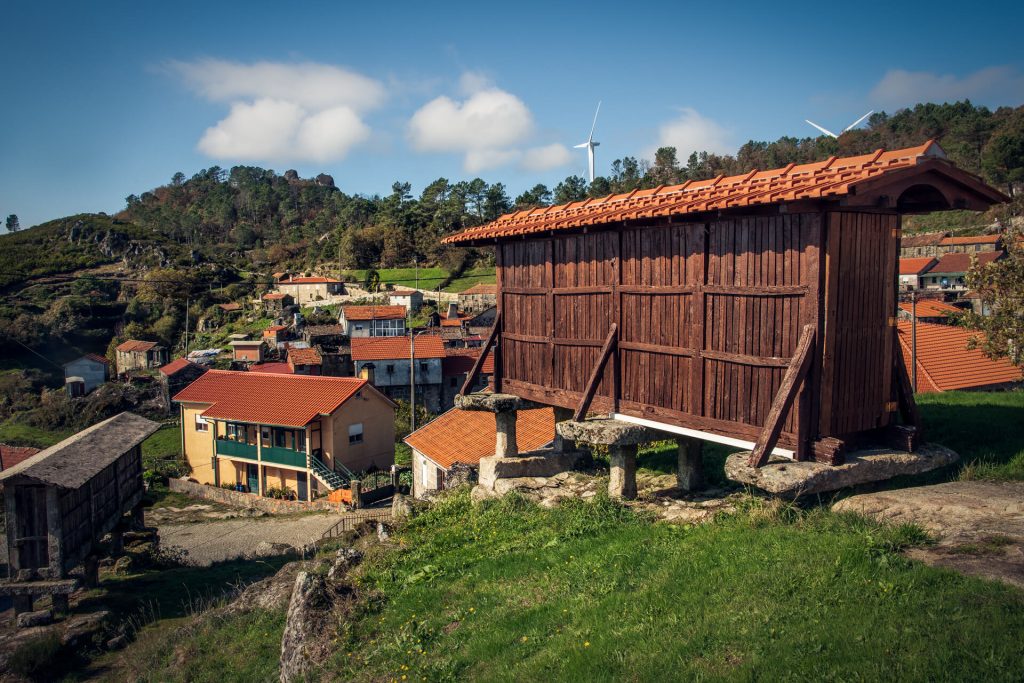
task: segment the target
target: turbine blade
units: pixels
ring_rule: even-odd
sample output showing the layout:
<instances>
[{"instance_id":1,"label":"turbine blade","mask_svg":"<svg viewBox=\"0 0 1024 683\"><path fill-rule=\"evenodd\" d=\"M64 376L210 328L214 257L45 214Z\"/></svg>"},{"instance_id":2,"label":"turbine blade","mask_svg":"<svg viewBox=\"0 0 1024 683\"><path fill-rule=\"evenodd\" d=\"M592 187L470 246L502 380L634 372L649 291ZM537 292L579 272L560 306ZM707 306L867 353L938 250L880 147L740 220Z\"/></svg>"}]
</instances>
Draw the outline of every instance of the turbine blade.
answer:
<instances>
[{"instance_id":1,"label":"turbine blade","mask_svg":"<svg viewBox=\"0 0 1024 683\"><path fill-rule=\"evenodd\" d=\"M583 143L574 146L574 148L586 148L590 146L590 141Z\"/></svg>"},{"instance_id":2,"label":"turbine blade","mask_svg":"<svg viewBox=\"0 0 1024 683\"><path fill-rule=\"evenodd\" d=\"M588 138L588 142L592 140L593 138L594 131L596 127L596 123L601 105L601 101L599 101L596 109L589 137Z\"/></svg>"},{"instance_id":3,"label":"turbine blade","mask_svg":"<svg viewBox=\"0 0 1024 683\"><path fill-rule=\"evenodd\" d=\"M854 128L874 113L873 110L867 113L861 117L856 121L847 127L843 131L844 133Z\"/></svg>"},{"instance_id":4,"label":"turbine blade","mask_svg":"<svg viewBox=\"0 0 1024 683\"><path fill-rule=\"evenodd\" d=\"M831 137L836 138L839 137L834 133L811 121L805 119L805 122L811 125L826 135Z\"/></svg>"}]
</instances>

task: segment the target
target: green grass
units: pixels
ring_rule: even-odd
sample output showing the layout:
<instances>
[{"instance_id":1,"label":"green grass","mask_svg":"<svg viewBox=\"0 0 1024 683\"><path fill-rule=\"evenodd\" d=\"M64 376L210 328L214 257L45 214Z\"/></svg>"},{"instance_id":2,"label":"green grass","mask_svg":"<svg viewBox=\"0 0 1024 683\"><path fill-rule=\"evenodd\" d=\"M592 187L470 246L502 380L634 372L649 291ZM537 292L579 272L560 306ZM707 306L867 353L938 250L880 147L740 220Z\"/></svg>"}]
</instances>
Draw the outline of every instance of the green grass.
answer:
<instances>
[{"instance_id":1,"label":"green grass","mask_svg":"<svg viewBox=\"0 0 1024 683\"><path fill-rule=\"evenodd\" d=\"M0 442L10 445L29 446L40 448L45 448L57 443L70 436L73 432L69 430L49 430L31 426L18 422L13 419L9 419L0 424Z\"/></svg>"},{"instance_id":2,"label":"green grass","mask_svg":"<svg viewBox=\"0 0 1024 683\"><path fill-rule=\"evenodd\" d=\"M142 453L144 458L149 457L159 458L181 454L181 430L177 424L168 424L163 426L142 443Z\"/></svg>"},{"instance_id":3,"label":"green grass","mask_svg":"<svg viewBox=\"0 0 1024 683\"><path fill-rule=\"evenodd\" d=\"M917 396L925 431L925 440L947 446L962 455L960 478L1024 480L1024 391L1008 392L954 392L923 394Z\"/></svg>"},{"instance_id":4,"label":"green grass","mask_svg":"<svg viewBox=\"0 0 1024 683\"><path fill-rule=\"evenodd\" d=\"M386 268L377 270L382 284L390 284L398 287L415 288L417 283L417 268ZM443 268L435 267L420 267L418 271L418 281L420 289L432 289L449 277L449 272ZM365 278L367 270L350 270L343 273L343 279L349 282L355 282L361 284Z\"/></svg>"},{"instance_id":5,"label":"green grass","mask_svg":"<svg viewBox=\"0 0 1024 683\"><path fill-rule=\"evenodd\" d=\"M443 290L447 292L461 292L477 284L494 284L496 281L495 267L483 267L481 268L467 269L460 277L453 279L451 283Z\"/></svg>"}]
</instances>

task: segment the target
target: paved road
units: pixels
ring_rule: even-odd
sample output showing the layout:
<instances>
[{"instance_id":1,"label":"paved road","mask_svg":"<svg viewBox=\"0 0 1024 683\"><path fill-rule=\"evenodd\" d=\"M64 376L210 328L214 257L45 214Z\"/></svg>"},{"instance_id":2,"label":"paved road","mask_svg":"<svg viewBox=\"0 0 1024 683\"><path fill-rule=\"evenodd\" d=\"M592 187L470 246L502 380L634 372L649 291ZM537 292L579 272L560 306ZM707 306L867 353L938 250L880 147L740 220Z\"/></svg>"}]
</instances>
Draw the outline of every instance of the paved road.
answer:
<instances>
[{"instance_id":1,"label":"paved road","mask_svg":"<svg viewBox=\"0 0 1024 683\"><path fill-rule=\"evenodd\" d=\"M339 521L340 517L335 514L325 513L284 517L240 518L181 524L162 524L158 526L161 546L168 548L175 546L188 550L187 563L196 566L208 566L215 562L249 556L260 542L285 543L294 546L303 546L320 538L322 534Z\"/></svg>"}]
</instances>

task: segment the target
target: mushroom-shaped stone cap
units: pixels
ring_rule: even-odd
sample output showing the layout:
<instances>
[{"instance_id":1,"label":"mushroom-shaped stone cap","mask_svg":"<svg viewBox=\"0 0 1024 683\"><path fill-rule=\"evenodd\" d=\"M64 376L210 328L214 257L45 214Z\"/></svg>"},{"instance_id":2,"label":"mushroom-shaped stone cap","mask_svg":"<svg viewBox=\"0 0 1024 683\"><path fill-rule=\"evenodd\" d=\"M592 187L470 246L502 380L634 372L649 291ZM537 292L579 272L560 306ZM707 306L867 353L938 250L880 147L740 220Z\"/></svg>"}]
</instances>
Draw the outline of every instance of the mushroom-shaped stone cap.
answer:
<instances>
[{"instance_id":1,"label":"mushroom-shaped stone cap","mask_svg":"<svg viewBox=\"0 0 1024 683\"><path fill-rule=\"evenodd\" d=\"M455 406L462 410L491 412L498 413L539 407L532 402L511 394L477 392L464 395L455 395Z\"/></svg>"},{"instance_id":2,"label":"mushroom-shaped stone cap","mask_svg":"<svg viewBox=\"0 0 1024 683\"><path fill-rule=\"evenodd\" d=\"M569 421L561 422L556 425L556 431L562 438L586 443L616 446L638 445L660 440L666 438L664 434L653 429L632 423L608 418L586 419L581 422Z\"/></svg>"}]
</instances>

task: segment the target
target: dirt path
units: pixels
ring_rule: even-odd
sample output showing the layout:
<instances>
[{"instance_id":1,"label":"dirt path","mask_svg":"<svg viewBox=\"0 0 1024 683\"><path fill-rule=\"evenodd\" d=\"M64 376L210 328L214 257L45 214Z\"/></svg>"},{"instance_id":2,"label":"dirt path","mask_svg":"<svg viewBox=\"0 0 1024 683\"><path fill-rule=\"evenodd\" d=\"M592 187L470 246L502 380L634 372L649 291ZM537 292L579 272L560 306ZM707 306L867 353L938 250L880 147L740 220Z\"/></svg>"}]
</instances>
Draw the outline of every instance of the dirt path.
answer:
<instances>
[{"instance_id":1,"label":"dirt path","mask_svg":"<svg viewBox=\"0 0 1024 683\"><path fill-rule=\"evenodd\" d=\"M856 495L837 502L834 510L861 513L886 522L917 524L936 536L939 540L934 546L911 549L907 555L932 565L947 567L967 574L1000 581L1024 588L1024 482L961 481L936 485Z\"/></svg>"},{"instance_id":2,"label":"dirt path","mask_svg":"<svg viewBox=\"0 0 1024 683\"><path fill-rule=\"evenodd\" d=\"M276 517L246 518L227 519L178 524L162 524L158 526L161 545L165 548L178 547L187 551L186 563L197 566L208 566L215 562L251 556L259 543L264 542L300 547L318 540L323 533L339 521L340 516L330 513Z\"/></svg>"}]
</instances>

